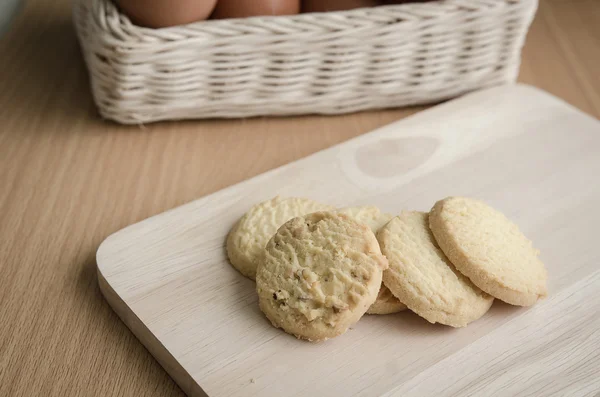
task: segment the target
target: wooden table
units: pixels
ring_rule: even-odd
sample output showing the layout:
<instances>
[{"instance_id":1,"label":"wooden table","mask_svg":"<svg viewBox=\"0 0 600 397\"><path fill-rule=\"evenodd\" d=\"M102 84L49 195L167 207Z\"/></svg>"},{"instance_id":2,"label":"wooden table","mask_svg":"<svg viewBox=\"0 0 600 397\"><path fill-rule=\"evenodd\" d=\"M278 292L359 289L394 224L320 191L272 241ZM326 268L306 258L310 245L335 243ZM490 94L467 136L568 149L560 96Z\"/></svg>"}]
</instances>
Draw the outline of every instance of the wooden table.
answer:
<instances>
[{"instance_id":1,"label":"wooden table","mask_svg":"<svg viewBox=\"0 0 600 397\"><path fill-rule=\"evenodd\" d=\"M92 103L86 73L71 24L68 0L30 0L10 31L0 39L0 396L25 395L99 395L182 396L182 392L112 311L99 292L95 270L95 252L102 239L125 226L348 139L420 110L416 108L363 113L336 117L308 117L222 121L170 122L138 127L121 126L100 120ZM596 0L543 0L527 41L520 80L542 88L562 98L595 117L600 117L600 9Z\"/></svg>"}]
</instances>

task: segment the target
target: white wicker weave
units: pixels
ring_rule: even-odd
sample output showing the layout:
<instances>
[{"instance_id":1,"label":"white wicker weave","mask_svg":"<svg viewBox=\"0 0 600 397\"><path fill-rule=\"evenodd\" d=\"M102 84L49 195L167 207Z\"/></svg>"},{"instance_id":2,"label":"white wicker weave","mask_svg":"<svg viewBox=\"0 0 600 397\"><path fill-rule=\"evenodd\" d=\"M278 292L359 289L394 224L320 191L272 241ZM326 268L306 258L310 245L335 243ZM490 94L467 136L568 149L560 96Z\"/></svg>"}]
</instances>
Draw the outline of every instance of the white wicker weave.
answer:
<instances>
[{"instance_id":1,"label":"white wicker weave","mask_svg":"<svg viewBox=\"0 0 600 397\"><path fill-rule=\"evenodd\" d=\"M518 72L522 45L537 6L537 0L445 0L361 9L340 12L305 14L294 16L205 21L164 29L151 29L135 26L108 0L75 0L74 14L77 30L90 73L93 96L103 117L127 124L176 119L305 114L334 114L439 101L476 89L515 81Z\"/></svg>"}]
</instances>

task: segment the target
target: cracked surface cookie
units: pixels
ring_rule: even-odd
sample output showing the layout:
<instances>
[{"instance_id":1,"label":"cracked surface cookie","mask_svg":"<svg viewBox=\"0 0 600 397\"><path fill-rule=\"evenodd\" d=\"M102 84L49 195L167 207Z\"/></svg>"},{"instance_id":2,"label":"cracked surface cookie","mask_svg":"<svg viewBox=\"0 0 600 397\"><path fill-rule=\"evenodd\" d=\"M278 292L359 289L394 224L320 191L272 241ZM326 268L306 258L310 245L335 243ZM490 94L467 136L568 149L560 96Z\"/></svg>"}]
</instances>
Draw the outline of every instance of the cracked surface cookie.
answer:
<instances>
[{"instance_id":1,"label":"cracked surface cookie","mask_svg":"<svg viewBox=\"0 0 600 397\"><path fill-rule=\"evenodd\" d=\"M484 315L492 304L493 298L478 288L466 277L456 270L437 245L428 225L428 214L421 212L402 212L379 231L377 236L383 253L389 261L389 268L384 272L383 279L386 286L411 310L432 323L440 323L456 327L463 327Z\"/></svg>"},{"instance_id":2,"label":"cracked surface cookie","mask_svg":"<svg viewBox=\"0 0 600 397\"><path fill-rule=\"evenodd\" d=\"M359 207L350 207L341 209L335 212L347 214L359 222L365 224L370 227L375 234L393 218L393 215L381 212L379 208L374 206L363 206ZM388 288L382 283L376 300L367 311L368 314L390 314L399 312L408 309L398 298L394 296Z\"/></svg>"},{"instance_id":3,"label":"cracked surface cookie","mask_svg":"<svg viewBox=\"0 0 600 397\"><path fill-rule=\"evenodd\" d=\"M503 214L478 200L459 197L449 197L436 203L430 213L430 227L440 247L460 272L469 277L474 284L491 295L513 305L529 306L547 295L546 281L547 277L546 269L538 256L540 252L533 248L531 241L525 237L516 225L506 218Z\"/></svg>"},{"instance_id":4,"label":"cracked surface cookie","mask_svg":"<svg viewBox=\"0 0 600 397\"><path fill-rule=\"evenodd\" d=\"M381 253L379 245L371 229L346 215L329 212L319 212L291 219L282 226L267 244L264 260L259 263L256 280L260 307L272 324L299 338L315 341L323 340L343 334L349 326L358 321L376 299L380 288L383 270L388 266L387 260Z\"/></svg>"},{"instance_id":5,"label":"cracked surface cookie","mask_svg":"<svg viewBox=\"0 0 600 397\"><path fill-rule=\"evenodd\" d=\"M291 218L313 212L330 210L334 207L303 198L282 198L278 196L270 200L255 205L236 223L228 235L226 246L227 254L232 265L239 271L248 278L255 279L257 265L267 243L280 226Z\"/></svg>"}]
</instances>

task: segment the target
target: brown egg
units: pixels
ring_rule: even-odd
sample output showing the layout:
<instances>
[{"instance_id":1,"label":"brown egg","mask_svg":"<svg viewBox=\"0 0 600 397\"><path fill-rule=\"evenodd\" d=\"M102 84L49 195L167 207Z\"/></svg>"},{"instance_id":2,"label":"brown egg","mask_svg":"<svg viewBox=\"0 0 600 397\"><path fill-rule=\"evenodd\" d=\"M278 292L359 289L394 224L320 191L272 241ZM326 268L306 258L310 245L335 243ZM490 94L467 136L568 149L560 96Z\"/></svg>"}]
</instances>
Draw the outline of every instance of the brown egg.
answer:
<instances>
[{"instance_id":1,"label":"brown egg","mask_svg":"<svg viewBox=\"0 0 600 397\"><path fill-rule=\"evenodd\" d=\"M217 0L179 0L175 1L171 0L115 0L123 12L128 15L132 22L138 25L147 27L158 28L185 24L193 22L207 19L214 10Z\"/></svg>"},{"instance_id":2,"label":"brown egg","mask_svg":"<svg viewBox=\"0 0 600 397\"><path fill-rule=\"evenodd\" d=\"M217 5L211 18L221 19L226 18L241 18L253 16L292 15L300 12L300 0L218 0Z\"/></svg>"},{"instance_id":3,"label":"brown egg","mask_svg":"<svg viewBox=\"0 0 600 397\"><path fill-rule=\"evenodd\" d=\"M378 2L382 5L393 5L397 4L416 3L420 3L436 1L438 0L381 0Z\"/></svg>"},{"instance_id":4,"label":"brown egg","mask_svg":"<svg viewBox=\"0 0 600 397\"><path fill-rule=\"evenodd\" d=\"M373 7L381 4L375 0L303 0L302 5L302 12L318 12L337 11L348 10L358 8Z\"/></svg>"}]
</instances>

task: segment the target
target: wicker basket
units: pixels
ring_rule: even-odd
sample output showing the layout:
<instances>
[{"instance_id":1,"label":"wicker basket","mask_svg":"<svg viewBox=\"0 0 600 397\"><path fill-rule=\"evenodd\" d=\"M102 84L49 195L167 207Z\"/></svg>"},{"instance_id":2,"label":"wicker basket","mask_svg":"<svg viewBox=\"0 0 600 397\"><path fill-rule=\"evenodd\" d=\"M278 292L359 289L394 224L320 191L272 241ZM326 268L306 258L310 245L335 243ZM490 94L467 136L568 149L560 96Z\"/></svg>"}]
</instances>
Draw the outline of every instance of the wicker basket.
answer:
<instances>
[{"instance_id":1,"label":"wicker basket","mask_svg":"<svg viewBox=\"0 0 600 397\"><path fill-rule=\"evenodd\" d=\"M199 22L165 29L151 29L135 26L108 0L76 0L74 14L77 30L90 73L94 99L103 117L127 124L176 119L305 114L336 114L371 109L435 102L483 87L513 82L517 78L522 44L537 7L537 0L445 0L369 8L339 12L304 14L287 17L267 17Z\"/></svg>"}]
</instances>

